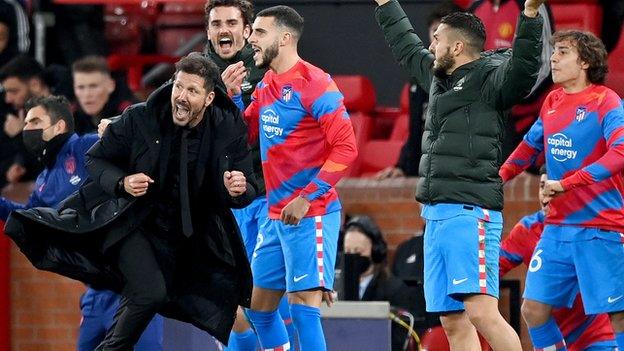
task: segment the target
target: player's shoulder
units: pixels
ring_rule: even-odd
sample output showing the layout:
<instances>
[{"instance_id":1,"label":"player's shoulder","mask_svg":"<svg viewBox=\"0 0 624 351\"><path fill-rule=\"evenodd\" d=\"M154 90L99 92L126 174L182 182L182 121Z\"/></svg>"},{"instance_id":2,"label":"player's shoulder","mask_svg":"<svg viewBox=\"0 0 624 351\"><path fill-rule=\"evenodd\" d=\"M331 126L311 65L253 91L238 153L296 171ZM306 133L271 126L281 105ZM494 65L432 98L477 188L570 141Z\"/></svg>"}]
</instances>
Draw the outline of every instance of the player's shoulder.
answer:
<instances>
[{"instance_id":1,"label":"player's shoulder","mask_svg":"<svg viewBox=\"0 0 624 351\"><path fill-rule=\"evenodd\" d=\"M593 92L598 100L601 107L606 110L605 113L611 110L622 106L622 100L616 92L609 88L603 85L597 85L593 87Z\"/></svg>"}]
</instances>

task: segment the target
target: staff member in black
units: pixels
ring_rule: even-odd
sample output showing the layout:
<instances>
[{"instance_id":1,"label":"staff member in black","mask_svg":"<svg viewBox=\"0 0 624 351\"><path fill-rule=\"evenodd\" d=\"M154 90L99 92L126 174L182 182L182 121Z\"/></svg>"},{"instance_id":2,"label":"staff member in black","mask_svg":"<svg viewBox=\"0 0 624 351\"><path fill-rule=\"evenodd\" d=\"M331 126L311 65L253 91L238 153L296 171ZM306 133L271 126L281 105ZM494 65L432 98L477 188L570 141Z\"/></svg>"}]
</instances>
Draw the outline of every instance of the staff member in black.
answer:
<instances>
[{"instance_id":1,"label":"staff member in black","mask_svg":"<svg viewBox=\"0 0 624 351\"><path fill-rule=\"evenodd\" d=\"M131 350L148 323L156 313L193 323L226 343L234 318L237 305L250 306L251 274L235 221L229 208L243 208L256 197L251 162L247 149L247 130L240 114L226 94L219 77L219 70L211 60L199 54L191 54L177 62L174 81L156 90L145 103L137 104L125 111L120 119L110 124L100 141L87 154L87 166L93 183L85 187L58 212L45 208L13 214L7 228L9 234L37 267L53 271L93 284L121 291L123 296L114 324L96 351ZM93 238L94 234L98 240L79 240L71 245L65 244L67 236L73 233L86 234L75 238ZM38 242L47 228L48 246ZM99 243L98 252L104 252L104 257L93 252L94 241Z\"/></svg>"}]
</instances>

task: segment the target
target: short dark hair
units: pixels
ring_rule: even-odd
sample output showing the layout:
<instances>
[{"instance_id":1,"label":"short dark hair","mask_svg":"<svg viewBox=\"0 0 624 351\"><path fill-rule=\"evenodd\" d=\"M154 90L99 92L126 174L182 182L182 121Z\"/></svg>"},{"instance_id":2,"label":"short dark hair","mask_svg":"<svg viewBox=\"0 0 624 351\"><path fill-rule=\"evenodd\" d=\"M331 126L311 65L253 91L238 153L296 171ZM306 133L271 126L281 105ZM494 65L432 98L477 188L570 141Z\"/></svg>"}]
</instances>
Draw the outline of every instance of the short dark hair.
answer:
<instances>
[{"instance_id":1,"label":"short dark hair","mask_svg":"<svg viewBox=\"0 0 624 351\"><path fill-rule=\"evenodd\" d=\"M244 26L250 25L253 21L254 13L254 9L253 5L250 1L246 0L208 0L205 5L205 12L204 17L206 28L209 24L210 18L209 20L210 13L213 8L220 7L235 7L239 9L242 15Z\"/></svg>"},{"instance_id":2,"label":"short dark hair","mask_svg":"<svg viewBox=\"0 0 624 351\"><path fill-rule=\"evenodd\" d=\"M54 124L61 120L65 121L66 126L66 130L69 134L74 132L74 118L71 109L70 103L65 96L57 95L52 95L45 97L35 97L28 100L25 106L26 112L35 107L40 106L46 110L51 119L51 123Z\"/></svg>"},{"instance_id":3,"label":"short dark hair","mask_svg":"<svg viewBox=\"0 0 624 351\"><path fill-rule=\"evenodd\" d=\"M577 49L579 55L579 59L589 65L587 72L587 77L590 82L596 84L600 84L604 83L608 71L607 52L603 43L600 39L590 32L575 30L564 30L555 32L551 40L552 45L564 41L570 41Z\"/></svg>"},{"instance_id":4,"label":"short dark hair","mask_svg":"<svg viewBox=\"0 0 624 351\"><path fill-rule=\"evenodd\" d=\"M294 36L298 39L303 34L304 24L304 19L297 11L292 8L288 6L282 5L278 5L263 10L258 13L256 17L274 17L276 25L282 27L286 27L293 31Z\"/></svg>"},{"instance_id":5,"label":"short dark hair","mask_svg":"<svg viewBox=\"0 0 624 351\"><path fill-rule=\"evenodd\" d=\"M473 53L479 53L483 50L486 38L485 28L481 20L473 14L464 12L454 12L443 17L440 22L441 24L445 24L457 32L467 40L466 44L473 49Z\"/></svg>"},{"instance_id":6,"label":"short dark hair","mask_svg":"<svg viewBox=\"0 0 624 351\"><path fill-rule=\"evenodd\" d=\"M185 72L185 73L198 75L204 79L204 87L208 93L209 92L213 91L216 83L220 78L219 68L211 59L197 52L192 52L178 61L175 65L176 71L175 70L176 77L178 72Z\"/></svg>"},{"instance_id":7,"label":"short dark hair","mask_svg":"<svg viewBox=\"0 0 624 351\"><path fill-rule=\"evenodd\" d=\"M32 78L38 78L44 81L44 68L38 61L26 55L18 55L0 68L0 81L3 81L9 78L14 77L19 79L22 81L26 81Z\"/></svg>"},{"instance_id":8,"label":"short dark hair","mask_svg":"<svg viewBox=\"0 0 624 351\"><path fill-rule=\"evenodd\" d=\"M102 56L91 55L80 59L76 61L72 64L72 73L80 72L85 73L92 73L97 72L105 74L110 75L110 70L106 58Z\"/></svg>"},{"instance_id":9,"label":"short dark hair","mask_svg":"<svg viewBox=\"0 0 624 351\"><path fill-rule=\"evenodd\" d=\"M463 10L457 5L451 1L447 0L437 6L431 11L427 17L427 27L430 27L433 23L441 21L441 19L449 14L456 12L460 12Z\"/></svg>"}]
</instances>

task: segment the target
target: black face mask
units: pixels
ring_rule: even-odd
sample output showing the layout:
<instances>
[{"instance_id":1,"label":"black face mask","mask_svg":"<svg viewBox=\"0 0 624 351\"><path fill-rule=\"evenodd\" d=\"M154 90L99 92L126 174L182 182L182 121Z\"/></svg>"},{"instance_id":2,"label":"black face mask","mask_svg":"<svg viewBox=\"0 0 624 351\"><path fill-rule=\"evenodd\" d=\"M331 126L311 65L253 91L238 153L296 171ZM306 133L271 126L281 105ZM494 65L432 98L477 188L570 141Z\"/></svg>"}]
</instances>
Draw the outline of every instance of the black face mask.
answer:
<instances>
[{"instance_id":1,"label":"black face mask","mask_svg":"<svg viewBox=\"0 0 624 351\"><path fill-rule=\"evenodd\" d=\"M355 262L355 266L359 275L360 275L367 271L372 263L370 258L358 255L354 258Z\"/></svg>"},{"instance_id":2,"label":"black face mask","mask_svg":"<svg viewBox=\"0 0 624 351\"><path fill-rule=\"evenodd\" d=\"M23 142L27 151L33 155L40 158L47 145L47 142L42 139L43 129L31 129L29 130L23 130L22 133Z\"/></svg>"}]
</instances>

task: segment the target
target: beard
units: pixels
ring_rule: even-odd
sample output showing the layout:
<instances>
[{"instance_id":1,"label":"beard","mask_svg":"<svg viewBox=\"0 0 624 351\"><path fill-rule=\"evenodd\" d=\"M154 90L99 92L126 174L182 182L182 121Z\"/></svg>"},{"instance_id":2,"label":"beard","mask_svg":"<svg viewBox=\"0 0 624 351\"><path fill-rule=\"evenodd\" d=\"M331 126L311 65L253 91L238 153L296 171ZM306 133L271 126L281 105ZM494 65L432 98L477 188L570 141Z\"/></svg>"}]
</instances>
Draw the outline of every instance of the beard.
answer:
<instances>
[{"instance_id":1,"label":"beard","mask_svg":"<svg viewBox=\"0 0 624 351\"><path fill-rule=\"evenodd\" d=\"M262 60L257 66L259 68L264 69L268 69L273 60L276 58L279 52L279 44L277 40L271 45L264 50L263 49Z\"/></svg>"},{"instance_id":2,"label":"beard","mask_svg":"<svg viewBox=\"0 0 624 351\"><path fill-rule=\"evenodd\" d=\"M203 106L199 109L194 109L192 105L188 103L184 102L177 102L183 107L179 109L175 102L172 106L173 121L175 125L182 126L192 127L191 124L203 114L204 110ZM176 117L181 110L183 110L186 118L183 120L178 120Z\"/></svg>"},{"instance_id":3,"label":"beard","mask_svg":"<svg viewBox=\"0 0 624 351\"><path fill-rule=\"evenodd\" d=\"M446 53L442 57L438 59L434 63L433 71L433 75L441 79L445 79L449 77L448 70L452 68L455 64L455 59L450 53L450 47L447 47Z\"/></svg>"}]
</instances>

